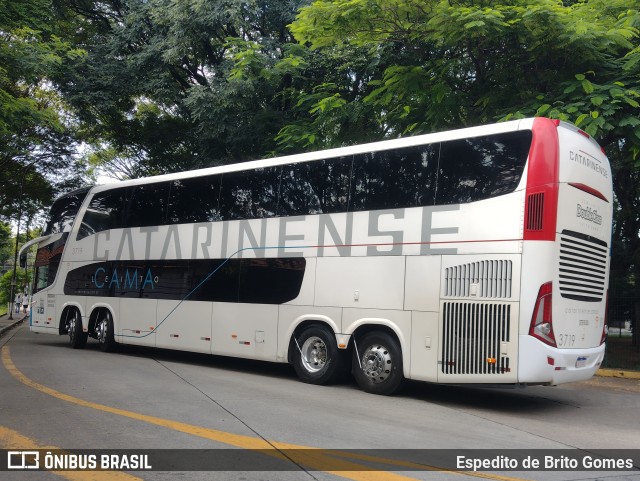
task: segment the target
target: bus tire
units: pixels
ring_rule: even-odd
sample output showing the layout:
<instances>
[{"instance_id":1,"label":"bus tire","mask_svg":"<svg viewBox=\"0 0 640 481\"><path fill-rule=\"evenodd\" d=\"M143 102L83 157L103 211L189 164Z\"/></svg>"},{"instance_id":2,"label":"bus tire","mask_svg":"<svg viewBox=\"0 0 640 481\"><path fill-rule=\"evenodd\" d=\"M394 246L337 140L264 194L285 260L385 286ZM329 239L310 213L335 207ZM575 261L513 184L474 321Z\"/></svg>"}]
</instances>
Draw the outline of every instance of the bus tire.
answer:
<instances>
[{"instance_id":1,"label":"bus tire","mask_svg":"<svg viewBox=\"0 0 640 481\"><path fill-rule=\"evenodd\" d=\"M334 333L324 326L314 325L306 328L294 338L293 366L300 380L306 383L321 385L337 381L343 374L345 370L343 355L338 349Z\"/></svg>"},{"instance_id":2,"label":"bus tire","mask_svg":"<svg viewBox=\"0 0 640 481\"><path fill-rule=\"evenodd\" d=\"M366 392L381 395L391 395L400 388L404 380L403 372L402 353L398 342L394 336L382 331L374 331L366 334L358 340L353 350L352 363L352 371L359 387Z\"/></svg>"},{"instance_id":3,"label":"bus tire","mask_svg":"<svg viewBox=\"0 0 640 481\"><path fill-rule=\"evenodd\" d=\"M74 349L80 349L85 347L88 337L87 333L83 332L82 321L80 313L77 309L71 309L67 314L66 328L69 336L69 344Z\"/></svg>"},{"instance_id":4,"label":"bus tire","mask_svg":"<svg viewBox=\"0 0 640 481\"><path fill-rule=\"evenodd\" d=\"M114 329L113 320L110 311L106 309L102 309L99 314L96 323L95 331L101 352L112 352L116 346L116 342L114 338Z\"/></svg>"}]
</instances>

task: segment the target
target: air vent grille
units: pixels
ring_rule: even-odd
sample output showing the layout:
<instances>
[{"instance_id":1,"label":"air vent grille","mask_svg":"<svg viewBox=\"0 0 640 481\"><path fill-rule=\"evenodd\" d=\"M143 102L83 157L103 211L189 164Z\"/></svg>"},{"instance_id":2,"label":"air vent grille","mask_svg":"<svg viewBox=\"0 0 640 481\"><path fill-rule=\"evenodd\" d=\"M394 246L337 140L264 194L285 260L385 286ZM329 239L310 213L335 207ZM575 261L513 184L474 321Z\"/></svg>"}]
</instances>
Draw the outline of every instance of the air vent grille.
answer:
<instances>
[{"instance_id":1,"label":"air vent grille","mask_svg":"<svg viewBox=\"0 0 640 481\"><path fill-rule=\"evenodd\" d=\"M566 230L561 233L559 264L559 288L562 297L587 302L600 302L604 297L606 286L606 277L608 253L607 243L584 234Z\"/></svg>"},{"instance_id":2,"label":"air vent grille","mask_svg":"<svg viewBox=\"0 0 640 481\"><path fill-rule=\"evenodd\" d=\"M527 206L527 214L526 229L530 231L539 231L543 229L543 221L544 199L544 193L537 193L528 195Z\"/></svg>"},{"instance_id":3,"label":"air vent grille","mask_svg":"<svg viewBox=\"0 0 640 481\"><path fill-rule=\"evenodd\" d=\"M512 260L484 260L451 267L445 269L445 290L444 295L448 297L468 297L472 296L480 298L510 298L512 294L512 277L513 271Z\"/></svg>"},{"instance_id":4,"label":"air vent grille","mask_svg":"<svg viewBox=\"0 0 640 481\"><path fill-rule=\"evenodd\" d=\"M441 364L442 372L446 374L493 374L500 375L510 372L510 359L505 354L505 347L510 339L510 330L511 306L506 304L468 303L449 302L443 304L443 344Z\"/></svg>"}]
</instances>

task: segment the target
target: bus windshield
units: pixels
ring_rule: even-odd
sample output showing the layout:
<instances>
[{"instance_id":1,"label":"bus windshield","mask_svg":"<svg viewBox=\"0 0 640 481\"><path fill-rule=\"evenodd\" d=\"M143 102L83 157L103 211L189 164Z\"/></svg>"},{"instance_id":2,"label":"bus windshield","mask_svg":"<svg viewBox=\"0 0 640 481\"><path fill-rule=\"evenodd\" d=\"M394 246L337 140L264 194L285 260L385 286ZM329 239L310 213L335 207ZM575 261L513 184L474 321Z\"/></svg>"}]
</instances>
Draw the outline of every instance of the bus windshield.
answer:
<instances>
[{"instance_id":1,"label":"bus windshield","mask_svg":"<svg viewBox=\"0 0 640 481\"><path fill-rule=\"evenodd\" d=\"M82 188L64 195L55 201L52 206L50 212L50 219L45 228L43 235L62 234L60 238L49 244L38 249L35 262L35 283L32 291L37 292L49 286L54 282L69 232L77 215L83 201L89 191L89 188Z\"/></svg>"},{"instance_id":2,"label":"bus windshield","mask_svg":"<svg viewBox=\"0 0 640 481\"><path fill-rule=\"evenodd\" d=\"M90 188L82 188L64 195L55 201L50 210L50 219L45 228L43 235L61 233L70 230L73 223L82 203Z\"/></svg>"}]
</instances>

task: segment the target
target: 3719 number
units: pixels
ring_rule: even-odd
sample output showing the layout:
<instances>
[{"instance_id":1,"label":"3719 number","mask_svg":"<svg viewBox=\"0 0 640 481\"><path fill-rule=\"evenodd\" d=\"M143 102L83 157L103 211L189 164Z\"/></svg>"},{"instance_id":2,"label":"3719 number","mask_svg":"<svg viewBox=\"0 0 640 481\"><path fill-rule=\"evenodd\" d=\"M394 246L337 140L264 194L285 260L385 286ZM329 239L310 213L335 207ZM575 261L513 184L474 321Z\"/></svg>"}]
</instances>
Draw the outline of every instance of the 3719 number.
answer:
<instances>
[{"instance_id":1,"label":"3719 number","mask_svg":"<svg viewBox=\"0 0 640 481\"><path fill-rule=\"evenodd\" d=\"M576 335L574 334L568 334L560 333L557 337L557 339L556 339L558 347L570 347L574 346L576 339Z\"/></svg>"}]
</instances>

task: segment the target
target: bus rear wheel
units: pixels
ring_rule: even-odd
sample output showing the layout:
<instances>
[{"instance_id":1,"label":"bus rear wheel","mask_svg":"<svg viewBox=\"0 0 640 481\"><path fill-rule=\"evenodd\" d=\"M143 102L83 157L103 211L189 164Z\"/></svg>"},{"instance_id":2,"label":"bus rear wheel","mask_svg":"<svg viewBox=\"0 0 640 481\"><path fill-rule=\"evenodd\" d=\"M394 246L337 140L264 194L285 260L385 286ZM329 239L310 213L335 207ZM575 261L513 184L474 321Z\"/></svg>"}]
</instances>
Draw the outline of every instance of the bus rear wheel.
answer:
<instances>
[{"instance_id":1,"label":"bus rear wheel","mask_svg":"<svg viewBox=\"0 0 640 481\"><path fill-rule=\"evenodd\" d=\"M342 354L338 349L335 336L330 330L323 326L315 325L306 328L294 338L295 345L293 359L293 365L297 375L303 382L320 385L335 382L343 375L345 368Z\"/></svg>"},{"instance_id":2,"label":"bus rear wheel","mask_svg":"<svg viewBox=\"0 0 640 481\"><path fill-rule=\"evenodd\" d=\"M116 346L116 343L114 337L114 331L113 320L110 311L102 309L99 314L96 323L95 332L101 351L106 352L110 352L114 350Z\"/></svg>"},{"instance_id":3,"label":"bus rear wheel","mask_svg":"<svg viewBox=\"0 0 640 481\"><path fill-rule=\"evenodd\" d=\"M69 336L69 343L72 348L77 349L84 348L87 342L88 334L83 332L82 322L80 312L76 309L72 309L67 312L66 329Z\"/></svg>"},{"instance_id":4,"label":"bus rear wheel","mask_svg":"<svg viewBox=\"0 0 640 481\"><path fill-rule=\"evenodd\" d=\"M362 390L369 393L384 395L391 395L399 389L404 381L401 349L397 340L386 332L369 332L358 340L353 350L352 369L356 381Z\"/></svg>"}]
</instances>

